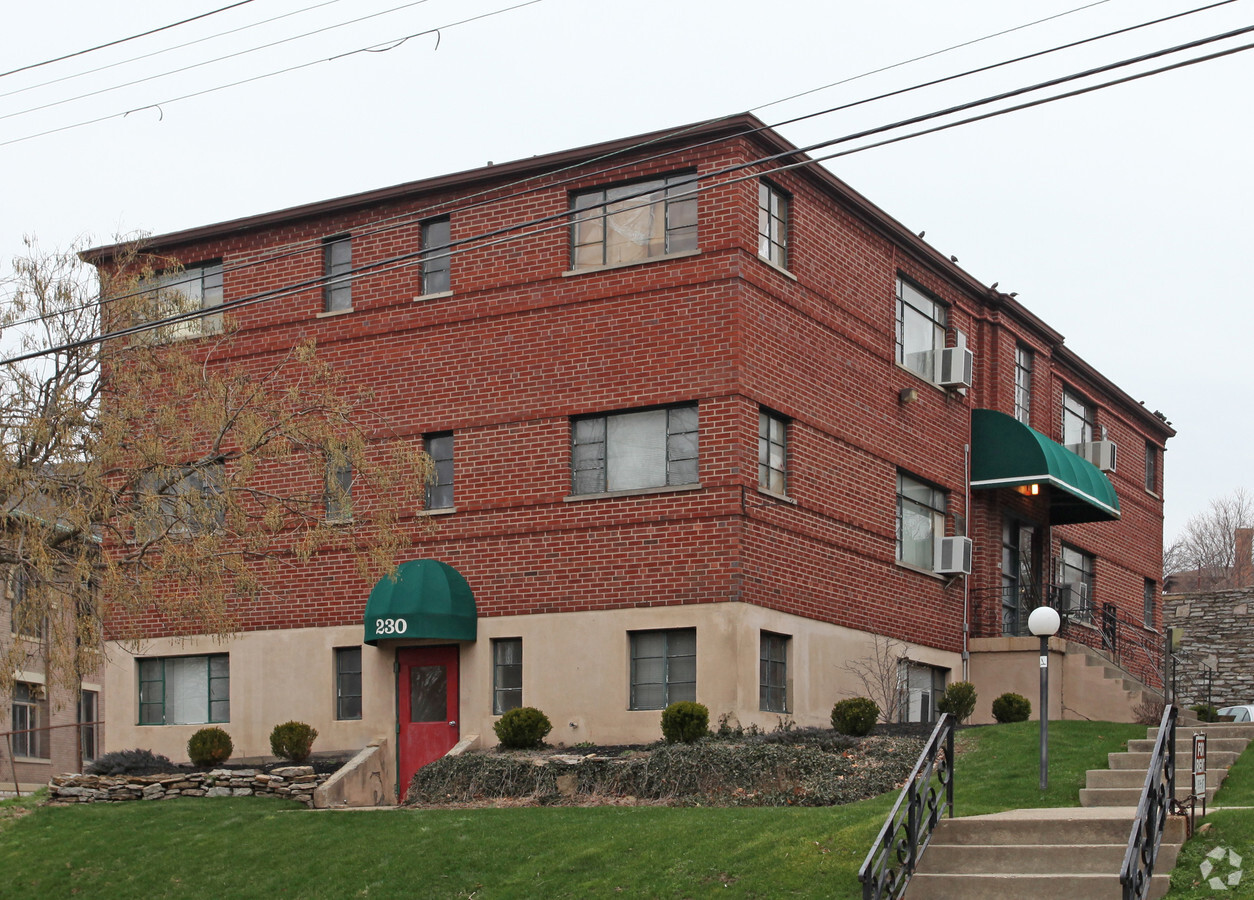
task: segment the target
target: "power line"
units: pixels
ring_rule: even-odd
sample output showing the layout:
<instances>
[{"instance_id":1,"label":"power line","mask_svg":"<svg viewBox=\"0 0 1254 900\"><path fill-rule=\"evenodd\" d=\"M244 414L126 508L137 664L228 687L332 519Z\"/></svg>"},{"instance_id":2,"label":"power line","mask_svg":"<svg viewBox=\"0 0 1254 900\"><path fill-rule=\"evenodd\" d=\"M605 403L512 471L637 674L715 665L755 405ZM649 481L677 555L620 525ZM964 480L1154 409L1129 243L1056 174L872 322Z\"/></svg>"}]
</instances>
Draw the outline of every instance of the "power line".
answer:
<instances>
[{"instance_id":1,"label":"power line","mask_svg":"<svg viewBox=\"0 0 1254 900\"><path fill-rule=\"evenodd\" d=\"M253 2L253 0L239 0L230 5L143 32L111 41L89 48L39 62L26 65L4 72L0 72L0 77L4 77L69 59L151 35L211 16Z\"/></svg>"},{"instance_id":2,"label":"power line","mask_svg":"<svg viewBox=\"0 0 1254 900\"><path fill-rule=\"evenodd\" d=\"M684 133L719 120L715 117L591 159L516 180L505 185L483 190L458 199L453 207L448 201L382 219L369 228L354 232L355 237L368 237L411 224L433 216L469 211L489 203L497 203L543 189L548 189L572 182L576 176L555 181L551 177L576 168L582 169L617 155L642 149L654 143L680 136ZM1236 0L1219 0L1211 4L1103 33L961 72L799 116L776 123L742 131L737 134L748 135L770 128L775 129L787 125L976 74L1166 22L1226 5ZM224 267L223 273L234 272L305 253L320 247L326 236L322 235L273 248L257 259ZM666 152L580 174L579 179L597 177L617 170L625 166L633 166L665 158ZM504 194L499 193L540 178L547 179L542 187L530 188ZM716 138L687 146L687 150L698 149L723 139ZM45 317L36 316L10 323L13 327L29 324ZM85 305L64 312L79 311L89 307ZM947 49L970 45L971 40ZM138 291L129 296L136 296L147 291ZM475 200L489 195L491 199Z\"/></svg>"},{"instance_id":3,"label":"power line","mask_svg":"<svg viewBox=\"0 0 1254 900\"><path fill-rule=\"evenodd\" d=\"M410 34L405 36L332 56L303 63L155 102L120 113L112 113L89 120L58 127L1 142L2 147L53 134L62 132L120 117L125 117L133 113L174 103L306 68L326 62L331 62L362 52L377 52L393 49L414 38L424 36L509 12L539 3L544 0L525 0L517 4Z\"/></svg>"},{"instance_id":4,"label":"power line","mask_svg":"<svg viewBox=\"0 0 1254 900\"><path fill-rule=\"evenodd\" d=\"M691 184L693 189L676 196L681 197L712 188L817 164L837 158L1108 88L1253 49L1253 42L1066 92L1030 101L856 147L798 161L785 162L768 169L717 181L702 188L699 183L820 148L864 138L1078 79L1254 31L1252 26L1098 67L870 129L775 154L691 178L678 184ZM570 227L566 221L575 211L569 210L509 226L434 248L428 248L362 265L346 273L352 279L367 273L378 274L407 266L432 254L455 255ZM13 364L47 355L161 328L299 293L328 283L325 276L250 295L206 309L200 309L1 360L0 364ZM511 233L530 225L542 226L520 233ZM633 195L627 195L613 202L632 199ZM647 201L634 208L652 205Z\"/></svg>"}]
</instances>

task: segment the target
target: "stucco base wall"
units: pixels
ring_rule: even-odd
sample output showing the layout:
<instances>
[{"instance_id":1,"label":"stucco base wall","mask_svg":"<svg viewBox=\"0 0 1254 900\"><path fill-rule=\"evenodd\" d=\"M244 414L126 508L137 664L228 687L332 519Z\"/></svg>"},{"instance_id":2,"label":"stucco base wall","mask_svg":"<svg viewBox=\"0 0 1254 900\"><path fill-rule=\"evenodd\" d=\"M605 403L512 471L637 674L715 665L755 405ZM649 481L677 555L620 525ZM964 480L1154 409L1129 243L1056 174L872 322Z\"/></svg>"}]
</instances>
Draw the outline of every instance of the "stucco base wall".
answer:
<instances>
[{"instance_id":1,"label":"stucco base wall","mask_svg":"<svg viewBox=\"0 0 1254 900\"><path fill-rule=\"evenodd\" d=\"M737 724L772 730L787 716L800 726L827 725L834 701L866 692L845 663L874 655L873 635L737 602L479 619L477 641L460 643L459 734L479 734L481 747L494 745L492 640L499 637L523 639L523 704L544 710L554 727L547 740L553 744L648 742L660 738L660 710L630 710L630 632L666 628L696 628L697 643L696 699L709 708L713 726L725 714ZM357 751L396 728L396 676L393 668L397 647L448 642L385 641L362 648L362 719L354 721L335 720L334 648L360 644L363 627L357 626L247 632L221 643L209 638L146 641L141 656L230 653L231 720L222 724L234 740L236 757L269 755L269 733L275 724L294 718L318 728L317 751ZM201 725L137 726L137 666L135 656L114 645L110 650L105 684L113 706L106 737L111 748L148 748L178 761L187 759L186 742ZM788 710L782 713L759 710L759 655L762 630L788 636ZM905 643L905 652L915 661L960 672L960 654Z\"/></svg>"}]
</instances>

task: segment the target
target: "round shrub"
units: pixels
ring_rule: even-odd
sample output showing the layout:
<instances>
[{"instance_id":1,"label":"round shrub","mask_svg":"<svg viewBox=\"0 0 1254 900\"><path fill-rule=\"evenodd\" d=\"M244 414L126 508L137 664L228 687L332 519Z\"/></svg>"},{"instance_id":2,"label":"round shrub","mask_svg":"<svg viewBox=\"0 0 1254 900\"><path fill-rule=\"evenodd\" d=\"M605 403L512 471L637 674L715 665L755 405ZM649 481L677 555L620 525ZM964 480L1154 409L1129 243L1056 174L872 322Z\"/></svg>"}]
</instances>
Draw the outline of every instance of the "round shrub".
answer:
<instances>
[{"instance_id":1,"label":"round shrub","mask_svg":"<svg viewBox=\"0 0 1254 900\"><path fill-rule=\"evenodd\" d=\"M109 752L92 761L85 770L85 774L114 776L121 775L150 775L174 773L180 770L169 758L146 749L134 749Z\"/></svg>"},{"instance_id":2,"label":"round shrub","mask_svg":"<svg viewBox=\"0 0 1254 900\"><path fill-rule=\"evenodd\" d=\"M207 727L196 731L188 742L187 749L189 758L197 767L207 767L223 763L229 758L233 750L233 743L228 733L219 727Z\"/></svg>"},{"instance_id":3,"label":"round shrub","mask_svg":"<svg viewBox=\"0 0 1254 900\"><path fill-rule=\"evenodd\" d=\"M1009 723L1025 721L1031 716L1031 704L1028 699L1017 693L1007 692L996 698L992 705L993 717L1000 723Z\"/></svg>"},{"instance_id":4,"label":"round shrub","mask_svg":"<svg viewBox=\"0 0 1254 900\"><path fill-rule=\"evenodd\" d=\"M834 705L831 715L832 728L840 733L855 736L863 736L869 734L878 720L880 713L878 705L870 698L862 697L855 697L839 701Z\"/></svg>"},{"instance_id":5,"label":"round shrub","mask_svg":"<svg viewBox=\"0 0 1254 900\"><path fill-rule=\"evenodd\" d=\"M1214 723L1218 721L1218 708L1211 704L1200 703L1194 705L1189 708L1196 713L1199 720L1203 723Z\"/></svg>"},{"instance_id":6,"label":"round shrub","mask_svg":"<svg viewBox=\"0 0 1254 900\"><path fill-rule=\"evenodd\" d=\"M550 721L542 711L533 707L520 707L508 711L495 723L494 730L502 746L508 749L527 749L539 747L552 728Z\"/></svg>"},{"instance_id":7,"label":"round shrub","mask_svg":"<svg viewBox=\"0 0 1254 900\"><path fill-rule=\"evenodd\" d=\"M709 714L706 705L690 701L681 701L670 704L663 712L661 718L661 728L666 743L693 743L708 733Z\"/></svg>"},{"instance_id":8,"label":"round shrub","mask_svg":"<svg viewBox=\"0 0 1254 900\"><path fill-rule=\"evenodd\" d=\"M959 724L965 721L973 714L977 700L977 694L973 684L965 681L960 681L949 684L936 703L937 710L942 713L950 713Z\"/></svg>"},{"instance_id":9,"label":"round shrub","mask_svg":"<svg viewBox=\"0 0 1254 900\"><path fill-rule=\"evenodd\" d=\"M308 759L314 742L318 735L318 731L306 723L295 721L289 721L275 726L270 735L270 745L273 755L300 765Z\"/></svg>"}]
</instances>

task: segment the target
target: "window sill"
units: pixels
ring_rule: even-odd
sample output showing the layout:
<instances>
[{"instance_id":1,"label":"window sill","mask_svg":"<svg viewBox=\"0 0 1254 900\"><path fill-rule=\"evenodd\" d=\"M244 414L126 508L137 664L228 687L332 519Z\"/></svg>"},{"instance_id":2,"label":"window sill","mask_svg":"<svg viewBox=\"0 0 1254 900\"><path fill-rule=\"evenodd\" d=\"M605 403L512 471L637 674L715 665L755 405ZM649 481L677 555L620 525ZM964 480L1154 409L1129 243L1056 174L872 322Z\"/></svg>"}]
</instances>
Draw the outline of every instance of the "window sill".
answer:
<instances>
[{"instance_id":1,"label":"window sill","mask_svg":"<svg viewBox=\"0 0 1254 900\"><path fill-rule=\"evenodd\" d=\"M19 756L13 756L13 762L17 763L34 764L51 765L51 758Z\"/></svg>"},{"instance_id":2,"label":"window sill","mask_svg":"<svg viewBox=\"0 0 1254 900\"><path fill-rule=\"evenodd\" d=\"M769 497L777 501L796 506L797 500L786 494L779 493L759 486L758 493L763 496Z\"/></svg>"},{"instance_id":3,"label":"window sill","mask_svg":"<svg viewBox=\"0 0 1254 900\"><path fill-rule=\"evenodd\" d=\"M418 302L447 298L453 296L453 292L450 290L448 291L436 292L420 295L413 298L413 302L417 303Z\"/></svg>"},{"instance_id":4,"label":"window sill","mask_svg":"<svg viewBox=\"0 0 1254 900\"><path fill-rule=\"evenodd\" d=\"M786 268L765 257L758 255L758 259L772 269L793 281L799 281L798 277Z\"/></svg>"},{"instance_id":5,"label":"window sill","mask_svg":"<svg viewBox=\"0 0 1254 900\"><path fill-rule=\"evenodd\" d=\"M582 494L572 494L565 497L563 502L576 502L588 500L654 495L698 490L702 485L698 482L690 484L624 490Z\"/></svg>"},{"instance_id":6,"label":"window sill","mask_svg":"<svg viewBox=\"0 0 1254 900\"><path fill-rule=\"evenodd\" d=\"M355 519L351 516L337 516L335 517L328 517L324 519L324 524L335 527L352 525Z\"/></svg>"},{"instance_id":7,"label":"window sill","mask_svg":"<svg viewBox=\"0 0 1254 900\"><path fill-rule=\"evenodd\" d=\"M1158 500L1162 500L1162 496L1158 493L1152 490L1146 489L1146 494Z\"/></svg>"},{"instance_id":8,"label":"window sill","mask_svg":"<svg viewBox=\"0 0 1254 900\"><path fill-rule=\"evenodd\" d=\"M562 277L570 277L631 267L666 261L699 256L701 252L700 249L662 255L634 261L596 266L589 266L568 270L562 273Z\"/></svg>"},{"instance_id":9,"label":"window sill","mask_svg":"<svg viewBox=\"0 0 1254 900\"><path fill-rule=\"evenodd\" d=\"M901 371L908 373L927 385L941 393L946 394L950 392L950 389L938 384L925 376L899 362L895 362L896 367Z\"/></svg>"},{"instance_id":10,"label":"window sill","mask_svg":"<svg viewBox=\"0 0 1254 900\"><path fill-rule=\"evenodd\" d=\"M321 311L316 314L316 318L330 318L349 314L355 311L353 307L348 307L350 308L335 310L327 310Z\"/></svg>"},{"instance_id":11,"label":"window sill","mask_svg":"<svg viewBox=\"0 0 1254 900\"><path fill-rule=\"evenodd\" d=\"M930 577L938 581L945 581L949 576L940 574L930 569L917 566L897 559L896 564L898 568Z\"/></svg>"},{"instance_id":12,"label":"window sill","mask_svg":"<svg viewBox=\"0 0 1254 900\"><path fill-rule=\"evenodd\" d=\"M457 512L455 505L450 507L445 507L429 509L425 509L418 511L417 515L428 516L438 516L451 515Z\"/></svg>"}]
</instances>

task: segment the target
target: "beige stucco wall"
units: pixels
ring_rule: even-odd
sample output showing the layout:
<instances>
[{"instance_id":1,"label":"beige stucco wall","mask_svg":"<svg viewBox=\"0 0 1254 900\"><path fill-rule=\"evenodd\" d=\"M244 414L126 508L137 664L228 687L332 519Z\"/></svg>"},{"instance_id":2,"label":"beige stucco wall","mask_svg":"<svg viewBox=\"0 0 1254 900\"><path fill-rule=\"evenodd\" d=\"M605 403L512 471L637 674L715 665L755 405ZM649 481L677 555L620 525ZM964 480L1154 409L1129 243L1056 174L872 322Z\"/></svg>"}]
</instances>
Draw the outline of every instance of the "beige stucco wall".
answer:
<instances>
[{"instance_id":1,"label":"beige stucco wall","mask_svg":"<svg viewBox=\"0 0 1254 900\"><path fill-rule=\"evenodd\" d=\"M760 631L789 635L789 713L798 725L826 725L834 701L865 692L843 664L873 654L872 635L740 603L726 603L489 618L479 620L477 642L462 642L460 657L460 734L481 734L481 745L495 744L492 709L492 638L523 638L523 704L543 709L553 723L550 744L646 742L660 738L660 710L629 710L629 631L696 627L697 639L697 700L709 708L713 725L727 712L743 725L775 729L781 715L758 710ZM111 646L105 682L112 705L105 738L110 749L142 747L185 761L187 739L202 725L136 726L137 669L135 657L229 652L231 721L223 725L233 738L236 756L267 756L269 732L276 723L292 719L308 722L320 731L315 750L357 751L374 738L395 733L395 649L424 642L384 641L377 647L363 646L363 719L349 722L335 721L333 648L361 642L362 625L245 633L223 643L208 639L147 641L136 654ZM960 654L906 644L911 660L953 669L951 681L960 678Z\"/></svg>"}]
</instances>

